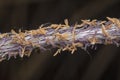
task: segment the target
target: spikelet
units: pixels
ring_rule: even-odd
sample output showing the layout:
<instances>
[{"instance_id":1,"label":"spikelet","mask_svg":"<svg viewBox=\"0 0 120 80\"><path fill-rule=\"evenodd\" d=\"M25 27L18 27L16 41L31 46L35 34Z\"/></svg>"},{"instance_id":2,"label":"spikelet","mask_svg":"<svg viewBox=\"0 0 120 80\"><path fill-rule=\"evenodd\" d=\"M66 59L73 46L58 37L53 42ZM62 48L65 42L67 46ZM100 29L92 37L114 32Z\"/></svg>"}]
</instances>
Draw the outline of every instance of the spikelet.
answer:
<instances>
[{"instance_id":1,"label":"spikelet","mask_svg":"<svg viewBox=\"0 0 120 80\"><path fill-rule=\"evenodd\" d=\"M0 34L0 61L7 59L9 59L12 57L16 57L18 54L20 57L24 57L25 55L30 56L31 53L34 48L38 47L41 51L53 49L58 49L54 55L52 56L55 56L62 51L68 50L69 51L73 54L77 49L79 47L83 49L90 46L87 45L91 45L93 46L97 44L116 44L118 47L120 40L120 20L116 18L113 18L107 17L108 20L104 21L90 20L82 20L82 23L80 24L75 24L74 26L70 26L68 21L66 18L64 21L65 24L52 24L49 26L43 27L42 25L36 30L32 30L23 32L22 33L20 29L18 33L13 30L10 31L12 32Z\"/></svg>"}]
</instances>

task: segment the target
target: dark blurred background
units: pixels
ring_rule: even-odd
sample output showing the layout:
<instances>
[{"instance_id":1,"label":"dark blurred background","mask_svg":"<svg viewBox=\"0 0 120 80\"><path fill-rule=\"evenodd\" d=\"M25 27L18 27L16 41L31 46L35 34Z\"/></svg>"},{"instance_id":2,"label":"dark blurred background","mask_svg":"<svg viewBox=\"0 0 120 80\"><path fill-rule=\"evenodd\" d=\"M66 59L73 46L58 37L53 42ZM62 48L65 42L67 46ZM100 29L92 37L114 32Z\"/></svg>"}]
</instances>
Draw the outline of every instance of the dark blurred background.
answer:
<instances>
[{"instance_id":1,"label":"dark blurred background","mask_svg":"<svg viewBox=\"0 0 120 80\"><path fill-rule=\"evenodd\" d=\"M115 45L106 45L108 46L101 45L97 45L97 50L92 49L88 47L88 52L85 51L81 49L78 49L74 54L70 54L70 52L65 51L55 57L52 56L54 52L55 51L47 52L40 52L39 50L35 50L33 51L31 56L29 57L25 57L23 58L17 57L17 59L11 58L10 60L6 60L0 63L0 80L120 80L120 51L120 47L116 47ZM80 19L92 19L105 20L107 16L112 17L120 18L120 0L38 0L0 0L0 31L1 33L8 32L12 29L16 30L20 29L25 30L36 29L42 24L48 25L51 23L63 23L66 18L68 19L71 25L75 23L76 22L80 23Z\"/></svg>"}]
</instances>

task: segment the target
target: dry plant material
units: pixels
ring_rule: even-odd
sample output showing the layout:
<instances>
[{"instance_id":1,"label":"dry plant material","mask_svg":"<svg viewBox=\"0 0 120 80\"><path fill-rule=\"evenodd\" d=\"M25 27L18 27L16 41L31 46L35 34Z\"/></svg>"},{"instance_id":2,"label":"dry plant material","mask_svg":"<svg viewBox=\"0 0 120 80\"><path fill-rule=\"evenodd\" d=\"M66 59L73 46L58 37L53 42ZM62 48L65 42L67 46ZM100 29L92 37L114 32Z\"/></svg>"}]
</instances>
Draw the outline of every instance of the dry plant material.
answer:
<instances>
[{"instance_id":1,"label":"dry plant material","mask_svg":"<svg viewBox=\"0 0 120 80\"><path fill-rule=\"evenodd\" d=\"M18 33L13 30L10 31L12 32L0 34L0 60L9 59L14 56L15 58L18 54L21 58L22 57L26 55L29 56L34 48L38 47L41 51L53 49L58 49L54 55L55 56L62 51L69 50L67 51L71 51L72 55L77 49L77 47L84 49L89 46L91 45L93 46L97 44L114 44L118 46L119 46L120 42L120 20L116 18L113 18L107 17L108 20L104 21L92 20L93 21L87 20L82 20L82 23L80 24L76 24L73 26L69 26L69 24L67 18L64 22L66 23L64 24L51 24L50 26L42 27L42 25L39 29L35 30L32 30L23 32L22 33L20 29Z\"/></svg>"}]
</instances>

